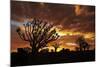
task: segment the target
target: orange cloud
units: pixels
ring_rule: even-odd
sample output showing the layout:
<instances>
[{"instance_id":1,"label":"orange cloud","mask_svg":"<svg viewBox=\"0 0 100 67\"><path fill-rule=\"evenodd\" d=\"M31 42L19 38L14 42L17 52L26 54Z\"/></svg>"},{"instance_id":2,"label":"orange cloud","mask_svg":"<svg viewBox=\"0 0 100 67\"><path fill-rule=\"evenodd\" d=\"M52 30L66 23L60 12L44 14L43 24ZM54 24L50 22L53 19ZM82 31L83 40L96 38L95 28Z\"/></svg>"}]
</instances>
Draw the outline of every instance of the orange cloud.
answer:
<instances>
[{"instance_id":1,"label":"orange cloud","mask_svg":"<svg viewBox=\"0 0 100 67\"><path fill-rule=\"evenodd\" d=\"M76 15L80 15L81 13L81 9L79 5L76 5L75 7L75 11Z\"/></svg>"}]
</instances>

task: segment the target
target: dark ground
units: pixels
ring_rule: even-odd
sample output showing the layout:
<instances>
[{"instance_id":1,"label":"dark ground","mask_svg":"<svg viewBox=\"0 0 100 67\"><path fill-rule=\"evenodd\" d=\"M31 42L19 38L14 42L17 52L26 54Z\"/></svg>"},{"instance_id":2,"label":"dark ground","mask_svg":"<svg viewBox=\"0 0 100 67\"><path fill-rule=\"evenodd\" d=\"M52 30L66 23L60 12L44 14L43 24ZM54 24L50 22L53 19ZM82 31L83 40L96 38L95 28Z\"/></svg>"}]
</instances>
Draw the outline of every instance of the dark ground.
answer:
<instances>
[{"instance_id":1,"label":"dark ground","mask_svg":"<svg viewBox=\"0 0 100 67\"><path fill-rule=\"evenodd\" d=\"M38 53L38 54L34 56L34 55L31 54L33 53L20 53L22 52L18 53L11 53L11 65L12 67L16 66L20 66L33 65L49 64L61 63L65 63L80 62L91 61L95 61L95 50L90 50L92 51L65 51L67 52L63 51L57 53L53 52L49 53L48 52L44 53Z\"/></svg>"}]
</instances>

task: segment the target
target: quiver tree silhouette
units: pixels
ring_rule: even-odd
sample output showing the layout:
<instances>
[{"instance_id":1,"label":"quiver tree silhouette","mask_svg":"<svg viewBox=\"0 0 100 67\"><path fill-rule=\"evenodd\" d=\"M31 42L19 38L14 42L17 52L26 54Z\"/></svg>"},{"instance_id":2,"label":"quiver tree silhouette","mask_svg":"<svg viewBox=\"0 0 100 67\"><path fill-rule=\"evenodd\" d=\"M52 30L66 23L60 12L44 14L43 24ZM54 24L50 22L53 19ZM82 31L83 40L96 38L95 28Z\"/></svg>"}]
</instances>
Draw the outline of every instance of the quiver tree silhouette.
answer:
<instances>
[{"instance_id":1,"label":"quiver tree silhouette","mask_svg":"<svg viewBox=\"0 0 100 67\"><path fill-rule=\"evenodd\" d=\"M57 32L56 33L56 29L52 26L54 25L49 23L45 21L43 21L35 18L31 21L26 22L28 23L23 24L23 28L22 30L19 26L17 29L18 30L16 30L21 39L25 41L29 42L32 49L32 53L34 54L38 52L38 49L46 46L47 44L48 43L57 39L58 39L59 36Z\"/></svg>"},{"instance_id":2,"label":"quiver tree silhouette","mask_svg":"<svg viewBox=\"0 0 100 67\"><path fill-rule=\"evenodd\" d=\"M80 36L76 41L76 42L79 46L80 51L85 51L86 49L89 50L89 46L90 48L89 44L88 44L83 36Z\"/></svg>"},{"instance_id":3,"label":"quiver tree silhouette","mask_svg":"<svg viewBox=\"0 0 100 67\"><path fill-rule=\"evenodd\" d=\"M55 48L55 52L57 52L57 47L58 49L60 45L56 43L56 44L51 45Z\"/></svg>"}]
</instances>

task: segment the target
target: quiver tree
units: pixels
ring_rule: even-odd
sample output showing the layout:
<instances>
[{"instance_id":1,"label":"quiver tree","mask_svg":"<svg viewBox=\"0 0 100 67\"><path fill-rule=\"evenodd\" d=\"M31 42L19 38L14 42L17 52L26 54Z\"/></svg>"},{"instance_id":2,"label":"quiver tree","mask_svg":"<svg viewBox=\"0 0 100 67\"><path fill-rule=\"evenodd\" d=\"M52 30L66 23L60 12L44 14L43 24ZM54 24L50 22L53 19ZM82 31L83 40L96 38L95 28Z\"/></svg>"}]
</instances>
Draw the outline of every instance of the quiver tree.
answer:
<instances>
[{"instance_id":1,"label":"quiver tree","mask_svg":"<svg viewBox=\"0 0 100 67\"><path fill-rule=\"evenodd\" d=\"M85 51L86 49L89 50L89 46L90 48L89 44L88 44L83 36L80 36L76 41L76 42L79 46L80 51Z\"/></svg>"},{"instance_id":2,"label":"quiver tree","mask_svg":"<svg viewBox=\"0 0 100 67\"><path fill-rule=\"evenodd\" d=\"M24 28L19 27L16 29L18 30L16 30L21 39L25 41L29 42L32 49L32 52L33 54L38 52L38 49L46 46L47 44L48 43L57 39L59 36L56 32L56 30L53 26L53 24L48 23L45 21L43 21L38 19L34 19L30 22L28 22L24 24L23 25L22 27Z\"/></svg>"}]
</instances>

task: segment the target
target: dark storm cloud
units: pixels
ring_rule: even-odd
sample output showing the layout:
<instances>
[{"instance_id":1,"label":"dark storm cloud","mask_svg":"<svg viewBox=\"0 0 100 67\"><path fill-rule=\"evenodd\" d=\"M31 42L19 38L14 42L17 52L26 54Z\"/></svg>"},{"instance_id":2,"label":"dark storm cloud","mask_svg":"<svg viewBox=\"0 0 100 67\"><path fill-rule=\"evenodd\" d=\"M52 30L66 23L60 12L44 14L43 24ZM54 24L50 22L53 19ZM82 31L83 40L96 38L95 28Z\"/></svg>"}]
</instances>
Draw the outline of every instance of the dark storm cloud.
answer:
<instances>
[{"instance_id":1,"label":"dark storm cloud","mask_svg":"<svg viewBox=\"0 0 100 67\"><path fill-rule=\"evenodd\" d=\"M65 17L67 16L71 16L69 15L74 14L74 8L73 10L71 6L67 6L66 8L66 5L62 5L52 4L44 4L44 5L40 3L35 3L21 2L12 2L11 8L12 14L12 19L16 17L17 16L22 17L20 16L25 17L23 16L30 17L37 17L49 19L54 20L56 19L57 20L61 19L60 20Z\"/></svg>"},{"instance_id":2,"label":"dark storm cloud","mask_svg":"<svg viewBox=\"0 0 100 67\"><path fill-rule=\"evenodd\" d=\"M68 29L76 31L87 32L94 32L95 30L94 31L95 25L95 8L94 6L76 5L72 5L58 4L60 5L56 4L40 3L24 2L12 1L11 4L11 10L12 14L11 15L11 19L19 21L23 21L26 18L32 18L34 17L44 19L50 21L51 21L56 25L60 25L62 26L62 30L64 29Z\"/></svg>"}]
</instances>

